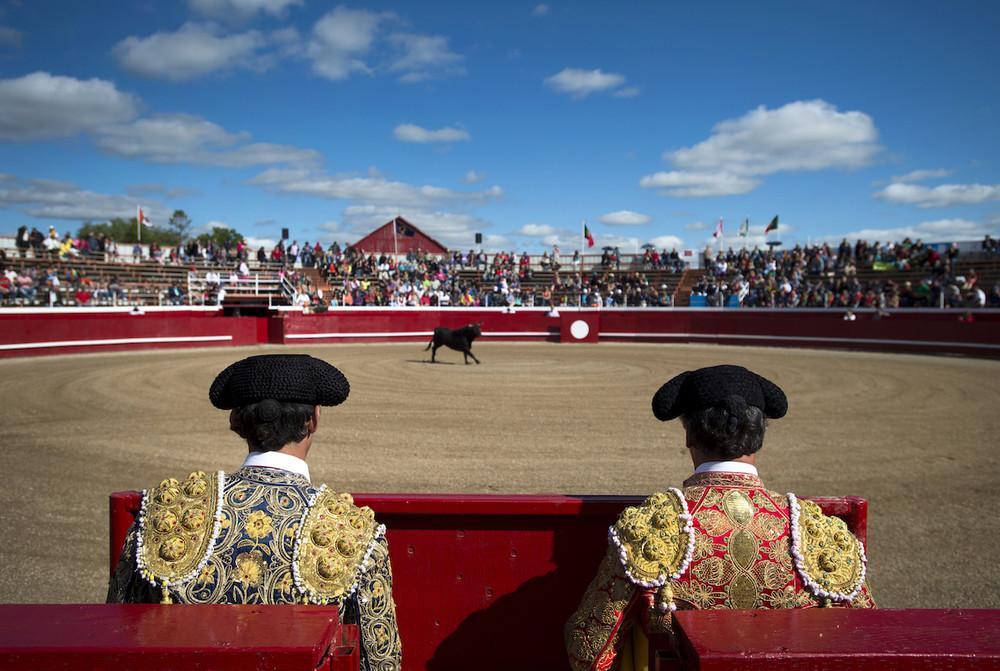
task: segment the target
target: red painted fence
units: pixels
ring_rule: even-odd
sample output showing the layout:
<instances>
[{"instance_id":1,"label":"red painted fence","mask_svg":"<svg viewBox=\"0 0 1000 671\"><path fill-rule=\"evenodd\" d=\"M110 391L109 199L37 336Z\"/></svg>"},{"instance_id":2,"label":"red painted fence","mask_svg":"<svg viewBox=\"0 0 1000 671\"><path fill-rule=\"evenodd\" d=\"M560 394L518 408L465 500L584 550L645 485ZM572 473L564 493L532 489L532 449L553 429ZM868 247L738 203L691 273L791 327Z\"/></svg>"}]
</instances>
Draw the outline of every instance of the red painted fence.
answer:
<instances>
[{"instance_id":1,"label":"red painted fence","mask_svg":"<svg viewBox=\"0 0 1000 671\"><path fill-rule=\"evenodd\" d=\"M947 353L991 357L1000 356L1000 310L957 311L937 310L900 310L881 316L872 311L855 311L853 320L846 320L844 310L749 310L675 308L562 310L554 317L544 308L521 308L514 310L475 308L363 308L354 307L307 315L295 312L277 312L265 317L228 317L217 311L148 309L141 315L96 309L0 310L0 357L155 348L268 344L303 346L313 344L404 341L427 342L437 326L454 328L475 322L481 323L484 340L575 342L650 342L673 343L698 342L765 346L830 348L919 353Z\"/></svg>"}]
</instances>

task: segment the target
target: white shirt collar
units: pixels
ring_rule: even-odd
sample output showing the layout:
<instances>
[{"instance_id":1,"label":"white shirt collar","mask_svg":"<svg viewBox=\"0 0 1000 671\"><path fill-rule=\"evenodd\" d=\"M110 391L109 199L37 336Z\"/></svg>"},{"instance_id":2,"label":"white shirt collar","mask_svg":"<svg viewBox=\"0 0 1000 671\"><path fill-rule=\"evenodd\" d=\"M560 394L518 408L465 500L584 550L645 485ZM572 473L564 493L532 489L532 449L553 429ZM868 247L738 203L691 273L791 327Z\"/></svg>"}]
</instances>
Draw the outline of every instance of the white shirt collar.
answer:
<instances>
[{"instance_id":1,"label":"white shirt collar","mask_svg":"<svg viewBox=\"0 0 1000 671\"><path fill-rule=\"evenodd\" d=\"M243 463L244 466L273 468L290 472L302 476L307 480L311 481L309 468L307 463L303 460L299 458L289 454L273 451L265 452L252 452L248 455Z\"/></svg>"},{"instance_id":2,"label":"white shirt collar","mask_svg":"<svg viewBox=\"0 0 1000 671\"><path fill-rule=\"evenodd\" d=\"M748 463L735 461L711 461L703 463L696 468L694 472L696 474L720 472L731 472L740 473L758 476L757 468L753 465Z\"/></svg>"}]
</instances>

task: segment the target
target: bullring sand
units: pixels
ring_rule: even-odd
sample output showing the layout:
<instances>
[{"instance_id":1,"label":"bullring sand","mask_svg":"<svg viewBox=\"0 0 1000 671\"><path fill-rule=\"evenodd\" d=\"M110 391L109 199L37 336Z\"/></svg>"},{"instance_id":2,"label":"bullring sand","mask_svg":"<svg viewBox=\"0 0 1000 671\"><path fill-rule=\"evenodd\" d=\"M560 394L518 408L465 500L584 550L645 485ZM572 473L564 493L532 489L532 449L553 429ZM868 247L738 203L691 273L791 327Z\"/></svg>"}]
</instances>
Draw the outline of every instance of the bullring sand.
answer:
<instances>
[{"instance_id":1,"label":"bullring sand","mask_svg":"<svg viewBox=\"0 0 1000 671\"><path fill-rule=\"evenodd\" d=\"M5 480L0 492L0 602L90 602L103 600L107 577L107 494L113 490L140 489L194 470L235 469L246 449L229 430L226 414L211 407L206 395L213 376L230 362L253 353L303 351L341 366L353 385L351 397L343 407L326 410L311 460L313 480L356 492L646 493L681 482L691 469L679 422L659 423L650 412L650 398L662 381L682 370L721 363L740 363L778 382L790 396L789 416L770 424L759 464L768 487L808 495L859 495L870 499L869 546L871 585L881 606L892 607L1000 607L1000 521L994 512L998 478L1000 362L973 359L824 351L684 345L580 345L476 343L483 366L464 366L458 353L441 350L438 365L430 365L420 343L275 349L266 347L48 357L0 361L0 389L5 406L0 464Z\"/></svg>"}]
</instances>

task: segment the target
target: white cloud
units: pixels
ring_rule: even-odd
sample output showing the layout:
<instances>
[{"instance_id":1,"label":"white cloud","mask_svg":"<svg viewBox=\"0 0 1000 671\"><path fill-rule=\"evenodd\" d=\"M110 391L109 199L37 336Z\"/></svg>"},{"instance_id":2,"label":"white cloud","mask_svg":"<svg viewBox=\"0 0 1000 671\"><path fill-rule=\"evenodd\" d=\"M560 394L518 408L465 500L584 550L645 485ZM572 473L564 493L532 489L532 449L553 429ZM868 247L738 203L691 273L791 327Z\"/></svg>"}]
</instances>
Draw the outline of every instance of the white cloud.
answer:
<instances>
[{"instance_id":1,"label":"white cloud","mask_svg":"<svg viewBox=\"0 0 1000 671\"><path fill-rule=\"evenodd\" d=\"M933 187L928 187L911 184L895 183L876 193L875 197L894 202L915 205L923 208L946 207L956 205L977 204L1000 199L1000 185L966 184L946 184Z\"/></svg>"},{"instance_id":2,"label":"white cloud","mask_svg":"<svg viewBox=\"0 0 1000 671\"><path fill-rule=\"evenodd\" d=\"M5 26L0 25L0 47L20 47L22 42L22 35L18 30Z\"/></svg>"},{"instance_id":3,"label":"white cloud","mask_svg":"<svg viewBox=\"0 0 1000 671\"><path fill-rule=\"evenodd\" d=\"M669 235L664 235L653 238L648 242L654 245L659 249L682 249L684 246L684 242L680 237Z\"/></svg>"},{"instance_id":4,"label":"white cloud","mask_svg":"<svg viewBox=\"0 0 1000 671\"><path fill-rule=\"evenodd\" d=\"M232 18L246 19L260 13L278 17L283 16L289 7L303 4L303 0L188 0L188 4L193 11L209 16L225 20Z\"/></svg>"},{"instance_id":5,"label":"white cloud","mask_svg":"<svg viewBox=\"0 0 1000 671\"><path fill-rule=\"evenodd\" d=\"M959 218L953 218L921 222L911 226L878 229L870 228L849 232L841 236L832 236L828 239L833 242L838 241L842 237L846 237L850 240L861 239L872 241L900 241L907 237L914 239L921 239L927 242L947 242L961 240L980 240L987 234L995 235L1000 228L1000 221L981 223Z\"/></svg>"},{"instance_id":6,"label":"white cloud","mask_svg":"<svg viewBox=\"0 0 1000 671\"><path fill-rule=\"evenodd\" d=\"M815 171L834 168L847 169L858 168L870 164L882 148L876 143L878 135L872 118L860 111L839 112L833 105L821 100L792 102L776 109L759 107L736 119L726 120L716 124L710 137L696 145L665 153L664 158L680 170L658 173L641 178L641 186L666 188L665 195L684 197L720 196L747 193L760 185L760 176L789 171Z\"/></svg>"},{"instance_id":7,"label":"white cloud","mask_svg":"<svg viewBox=\"0 0 1000 671\"><path fill-rule=\"evenodd\" d=\"M401 141L412 143L449 142L468 141L472 140L470 135L465 129L450 127L446 127L435 130L426 129L413 124L401 124L394 129L394 137Z\"/></svg>"},{"instance_id":8,"label":"white cloud","mask_svg":"<svg viewBox=\"0 0 1000 671\"><path fill-rule=\"evenodd\" d=\"M614 97L626 98L637 97L640 93L639 87L633 86L629 87L625 87L618 90L613 93Z\"/></svg>"},{"instance_id":9,"label":"white cloud","mask_svg":"<svg viewBox=\"0 0 1000 671\"><path fill-rule=\"evenodd\" d=\"M930 179L942 178L951 175L953 171L945 169L919 169L900 176L893 176L890 182L897 183L904 183L922 181Z\"/></svg>"},{"instance_id":10,"label":"white cloud","mask_svg":"<svg viewBox=\"0 0 1000 671\"><path fill-rule=\"evenodd\" d=\"M103 129L97 134L96 145L105 152L128 158L139 158L158 163L186 163L233 167L282 164L309 165L320 162L320 154L312 150L277 144L252 142L248 133L231 133L216 124L199 117L181 114L151 116L126 124Z\"/></svg>"},{"instance_id":11,"label":"white cloud","mask_svg":"<svg viewBox=\"0 0 1000 671\"><path fill-rule=\"evenodd\" d=\"M399 33L388 36L389 42L401 51L389 67L389 71L402 73L399 80L408 83L414 83L440 77L465 73L464 69L460 64L465 57L450 50L447 37L441 36Z\"/></svg>"},{"instance_id":12,"label":"white cloud","mask_svg":"<svg viewBox=\"0 0 1000 671\"><path fill-rule=\"evenodd\" d=\"M210 220L200 228L209 233L215 228L229 229L233 228L225 222L218 220Z\"/></svg>"},{"instance_id":13,"label":"white cloud","mask_svg":"<svg viewBox=\"0 0 1000 671\"><path fill-rule=\"evenodd\" d=\"M118 217L127 218L136 216L136 202L132 196L108 194L85 190L72 183L45 179L23 179L13 176L8 176L0 182L0 207L15 207L32 217L50 219L62 219L75 221L94 220L101 221ZM147 201L143 203L145 211L154 222L165 222L169 217L169 210L157 201Z\"/></svg>"},{"instance_id":14,"label":"white cloud","mask_svg":"<svg viewBox=\"0 0 1000 671\"><path fill-rule=\"evenodd\" d=\"M750 192L760 184L759 180L726 172L701 172L671 171L669 172L658 172L641 178L640 186L644 188L661 188L664 195L679 197L699 197L737 195Z\"/></svg>"},{"instance_id":15,"label":"white cloud","mask_svg":"<svg viewBox=\"0 0 1000 671\"><path fill-rule=\"evenodd\" d=\"M488 252L492 252L506 250L510 244L511 241L505 236L498 234L487 234L484 238L483 249Z\"/></svg>"},{"instance_id":16,"label":"white cloud","mask_svg":"<svg viewBox=\"0 0 1000 671\"><path fill-rule=\"evenodd\" d=\"M647 215L627 210L620 210L602 215L599 219L603 223L613 225L641 225L649 223L652 219Z\"/></svg>"},{"instance_id":17,"label":"white cloud","mask_svg":"<svg viewBox=\"0 0 1000 671\"><path fill-rule=\"evenodd\" d=\"M263 247L268 254L277 244L277 240L273 238L265 238L250 236L244 236L247 245L250 249L255 250L261 247Z\"/></svg>"},{"instance_id":18,"label":"white cloud","mask_svg":"<svg viewBox=\"0 0 1000 671\"><path fill-rule=\"evenodd\" d=\"M267 41L257 30L223 36L215 26L188 22L175 32L158 32L143 38L131 36L118 43L112 51L122 68L142 76L179 82L193 79L218 71L222 71L237 67L260 68L266 63L257 53L267 45Z\"/></svg>"},{"instance_id":19,"label":"white cloud","mask_svg":"<svg viewBox=\"0 0 1000 671\"><path fill-rule=\"evenodd\" d=\"M339 6L323 16L315 25L306 51L313 63L313 69L317 74L332 80L342 80L356 72L371 73L372 69L361 58L370 51L380 24L395 17L391 12L372 12L364 10L355 10Z\"/></svg>"},{"instance_id":20,"label":"white cloud","mask_svg":"<svg viewBox=\"0 0 1000 671\"><path fill-rule=\"evenodd\" d=\"M550 225L526 224L516 231L521 235L532 237L541 237L550 236L556 234L556 229Z\"/></svg>"},{"instance_id":21,"label":"white cloud","mask_svg":"<svg viewBox=\"0 0 1000 671\"><path fill-rule=\"evenodd\" d=\"M544 237L542 241L545 245L553 246L568 247L571 243L569 237L563 235L553 234Z\"/></svg>"},{"instance_id":22,"label":"white cloud","mask_svg":"<svg viewBox=\"0 0 1000 671\"><path fill-rule=\"evenodd\" d=\"M619 247L623 253L634 253L642 242L638 237L632 236L623 236L615 234L605 234L595 233L595 249L599 249L605 246L615 247ZM575 244L579 245L579 239Z\"/></svg>"},{"instance_id":23,"label":"white cloud","mask_svg":"<svg viewBox=\"0 0 1000 671\"><path fill-rule=\"evenodd\" d=\"M273 191L285 193L295 193L330 199L341 199L385 207L422 209L426 210L445 203L464 204L479 204L489 202L502 197L504 191L497 185L481 191L464 192L430 185L417 186L402 182L389 180L382 176L370 177L360 177L353 175L339 175L331 176L304 169L284 169L272 168L251 179L251 183Z\"/></svg>"},{"instance_id":24,"label":"white cloud","mask_svg":"<svg viewBox=\"0 0 1000 671\"><path fill-rule=\"evenodd\" d=\"M462 177L462 182L468 184L474 184L482 182L486 179L486 174L478 172L474 170L470 170Z\"/></svg>"},{"instance_id":25,"label":"white cloud","mask_svg":"<svg viewBox=\"0 0 1000 671\"><path fill-rule=\"evenodd\" d=\"M31 140L72 135L106 125L129 120L137 114L140 102L134 96L118 91L113 83L99 79L80 80L70 77L54 76L46 72L37 72L15 79L0 80L0 138L10 140Z\"/></svg>"},{"instance_id":26,"label":"white cloud","mask_svg":"<svg viewBox=\"0 0 1000 671\"><path fill-rule=\"evenodd\" d=\"M703 230L707 228L707 224L701 221L696 221L698 222L693 222L685 225L684 228L687 230L698 231Z\"/></svg>"},{"instance_id":27,"label":"white cloud","mask_svg":"<svg viewBox=\"0 0 1000 671\"><path fill-rule=\"evenodd\" d=\"M565 68L560 72L545 79L545 84L557 92L569 94L577 98L582 98L592 94L610 91L623 85L626 80L625 76L615 73L606 73L599 69L589 70L570 68Z\"/></svg>"},{"instance_id":28,"label":"white cloud","mask_svg":"<svg viewBox=\"0 0 1000 671\"><path fill-rule=\"evenodd\" d=\"M543 3L535 6L532 11L532 15L538 17L545 16L550 13L550 9L549 5Z\"/></svg>"}]
</instances>

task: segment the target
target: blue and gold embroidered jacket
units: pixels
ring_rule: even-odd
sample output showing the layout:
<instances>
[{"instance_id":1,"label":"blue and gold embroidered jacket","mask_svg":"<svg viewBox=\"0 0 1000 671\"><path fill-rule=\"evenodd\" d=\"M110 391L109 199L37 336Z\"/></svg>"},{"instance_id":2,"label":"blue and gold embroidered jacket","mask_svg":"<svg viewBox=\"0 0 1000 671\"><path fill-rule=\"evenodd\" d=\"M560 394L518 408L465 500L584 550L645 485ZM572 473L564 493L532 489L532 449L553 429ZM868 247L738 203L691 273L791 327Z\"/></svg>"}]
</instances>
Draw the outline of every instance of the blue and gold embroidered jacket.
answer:
<instances>
[{"instance_id":1,"label":"blue and gold embroidered jacket","mask_svg":"<svg viewBox=\"0 0 1000 671\"><path fill-rule=\"evenodd\" d=\"M128 535L119 563L110 581L107 601L119 603L162 602L230 604L338 603L345 623L360 625L362 670L388 671L400 668L401 649L392 594L392 576L384 527L376 523L371 509L355 506L350 496L311 486L306 478L288 471L257 467L244 467L230 475L195 472L182 481L170 479L143 493L142 512Z\"/></svg>"}]
</instances>

